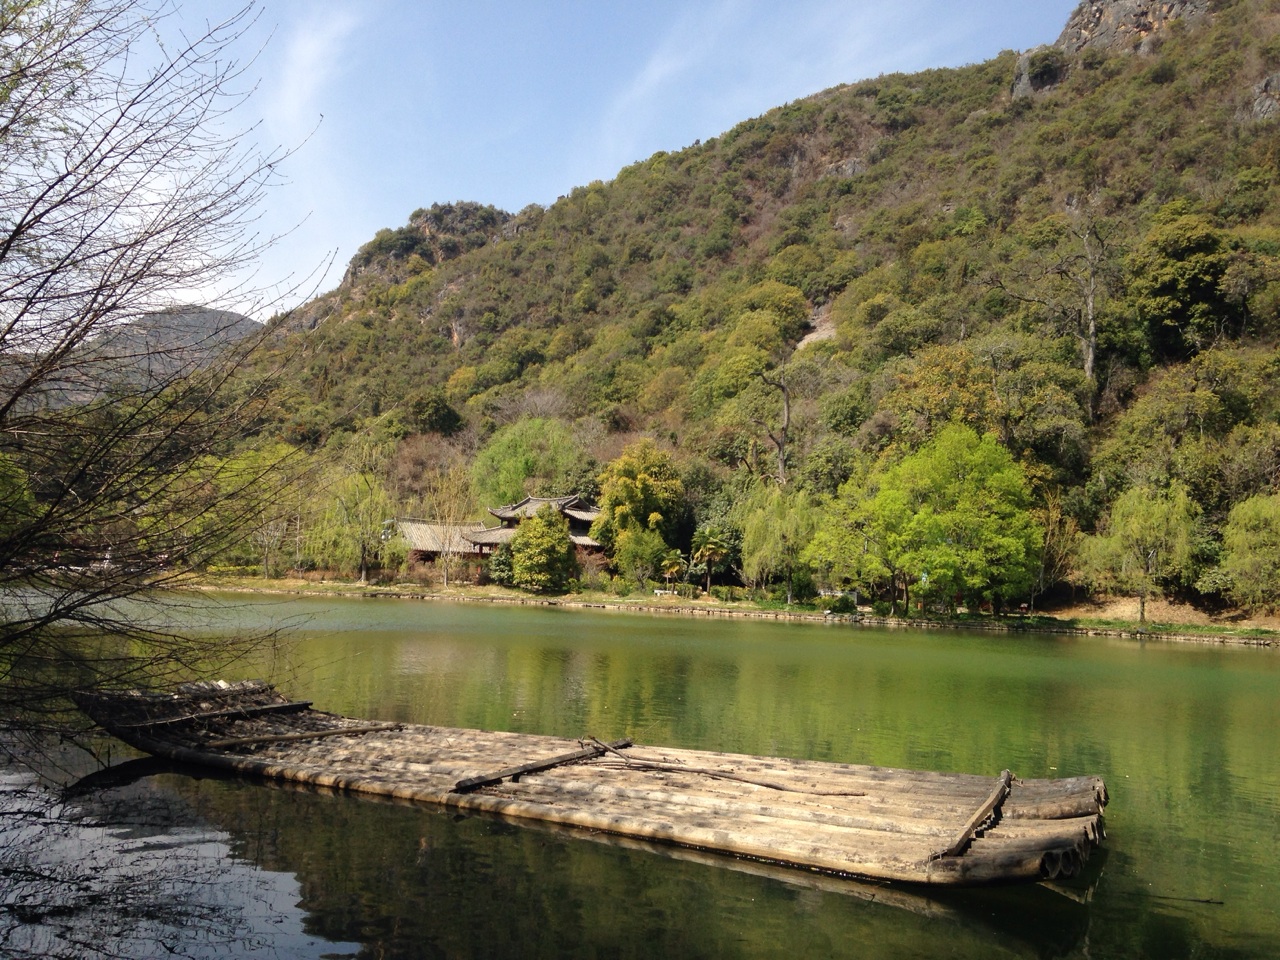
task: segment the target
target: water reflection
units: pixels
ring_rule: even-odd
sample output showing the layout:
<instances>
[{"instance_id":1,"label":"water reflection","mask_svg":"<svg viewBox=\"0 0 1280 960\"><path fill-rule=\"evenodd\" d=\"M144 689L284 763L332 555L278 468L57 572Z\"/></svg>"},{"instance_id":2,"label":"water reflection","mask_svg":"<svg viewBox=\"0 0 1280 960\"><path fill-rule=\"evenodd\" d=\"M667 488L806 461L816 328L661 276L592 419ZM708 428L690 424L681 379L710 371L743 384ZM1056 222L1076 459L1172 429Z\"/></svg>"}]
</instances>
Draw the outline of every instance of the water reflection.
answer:
<instances>
[{"instance_id":1,"label":"water reflection","mask_svg":"<svg viewBox=\"0 0 1280 960\"><path fill-rule=\"evenodd\" d=\"M712 855L555 829L511 825L492 818L456 818L428 808L340 796L324 791L200 776L146 761L82 782L76 790L108 804L142 786L227 835L234 860L256 863L262 876L295 875L308 933L326 941L360 941L360 956L387 958L438 957L620 956L736 957L853 955L883 948L885 935L905 955L927 955L945 940L950 956L1059 957L1077 951L1087 935L1088 911L1078 900L1041 888L942 894L828 878Z\"/></svg>"},{"instance_id":2,"label":"water reflection","mask_svg":"<svg viewBox=\"0 0 1280 960\"><path fill-rule=\"evenodd\" d=\"M430 603L302 601L271 605L271 616L309 618L292 658L245 669L274 676L287 692L329 710L375 719L637 741L705 749L984 773L1008 767L1024 777L1101 773L1111 789L1108 850L1091 899L1081 890L988 890L900 899L902 891L831 885L802 875L784 882L759 865L710 866L681 851L682 859L479 819L457 821L430 811L165 772L126 786L97 786L127 807L157 795L230 876L284 877L288 894L244 894L278 905L295 896L301 910L281 915L316 944L279 955L321 956L336 943L360 944L361 956L699 956L1270 957L1280 955L1280 921L1271 904L1280 879L1272 848L1280 830L1280 658L1272 652L1047 637L867 631L847 627L700 620Z\"/></svg>"},{"instance_id":3,"label":"water reflection","mask_svg":"<svg viewBox=\"0 0 1280 960\"><path fill-rule=\"evenodd\" d=\"M307 931L298 883L291 873L265 870L233 854L231 834L207 823L181 794L129 776L108 786L92 785L63 797L27 772L7 768L0 775L0 956L19 958L177 957L195 960L229 956L254 958L355 956L360 945L322 939Z\"/></svg>"}]
</instances>

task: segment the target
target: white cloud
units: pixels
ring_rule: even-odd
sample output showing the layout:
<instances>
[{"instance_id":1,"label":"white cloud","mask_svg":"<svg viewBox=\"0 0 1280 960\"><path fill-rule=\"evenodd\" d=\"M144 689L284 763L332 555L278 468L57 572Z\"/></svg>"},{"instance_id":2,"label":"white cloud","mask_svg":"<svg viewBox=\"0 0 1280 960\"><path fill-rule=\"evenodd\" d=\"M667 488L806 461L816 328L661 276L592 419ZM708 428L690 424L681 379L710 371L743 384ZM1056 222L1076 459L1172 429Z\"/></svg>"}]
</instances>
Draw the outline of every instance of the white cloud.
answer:
<instances>
[{"instance_id":1,"label":"white cloud","mask_svg":"<svg viewBox=\"0 0 1280 960\"><path fill-rule=\"evenodd\" d=\"M648 156L658 131L681 128L687 140L718 135L735 123L784 103L843 82L850 82L910 64L926 62L927 50L945 43L945 37L920 31L920 5L906 0L892 4L822 0L779 6L763 0L721 0L715 4L685 12L669 28L637 72L613 96L595 128L583 132L569 179L578 184L592 177L609 177L621 167ZM687 146L687 141L662 144L667 150Z\"/></svg>"},{"instance_id":2,"label":"white cloud","mask_svg":"<svg viewBox=\"0 0 1280 960\"><path fill-rule=\"evenodd\" d=\"M296 143L314 129L320 117L324 90L337 75L344 61L343 47L359 25L359 18L350 12L325 6L311 8L305 18L287 27L283 40L283 54L279 60L280 68L268 89L266 114L269 125L288 144Z\"/></svg>"},{"instance_id":3,"label":"white cloud","mask_svg":"<svg viewBox=\"0 0 1280 960\"><path fill-rule=\"evenodd\" d=\"M278 235L289 232L289 236L263 256L260 275L268 282L298 283L328 260L338 244L344 240L344 220L359 198L352 195L354 179L341 167L349 154L338 147L341 117L322 118L326 110L343 101L332 92L352 60L353 41L362 21L360 17L336 4L310 3L293 8L298 11L279 25L261 62L268 67L255 99L263 117L262 146L295 151L281 167L285 182L272 190L262 227L264 233Z\"/></svg>"},{"instance_id":4,"label":"white cloud","mask_svg":"<svg viewBox=\"0 0 1280 960\"><path fill-rule=\"evenodd\" d=\"M667 111L672 100L696 85L695 77L720 56L717 49L743 7L743 0L723 0L709 7L684 13L664 36L636 74L612 97L596 129L587 134L590 139L577 154L581 158L575 165L587 176L610 176L623 166L643 158L648 151L644 145L653 141L653 128L661 126L662 114ZM581 175L572 182L583 182ZM673 148L685 144L669 144Z\"/></svg>"}]
</instances>

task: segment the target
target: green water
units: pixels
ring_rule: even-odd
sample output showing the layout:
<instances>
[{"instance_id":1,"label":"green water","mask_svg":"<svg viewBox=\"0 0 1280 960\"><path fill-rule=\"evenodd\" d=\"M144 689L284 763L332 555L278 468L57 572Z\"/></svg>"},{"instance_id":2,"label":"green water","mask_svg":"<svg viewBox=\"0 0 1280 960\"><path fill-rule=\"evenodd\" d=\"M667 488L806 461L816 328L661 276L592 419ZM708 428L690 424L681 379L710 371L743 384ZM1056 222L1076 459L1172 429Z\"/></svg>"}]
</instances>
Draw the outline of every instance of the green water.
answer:
<instances>
[{"instance_id":1,"label":"green water","mask_svg":"<svg viewBox=\"0 0 1280 960\"><path fill-rule=\"evenodd\" d=\"M183 811L165 830L197 825L218 831L229 861L295 879L303 938L278 955L398 957L826 957L1280 957L1276 844L1280 833L1280 658L1275 651L1044 636L868 630L842 624L796 624L386 600L308 600L226 607L217 629L234 630L266 618L303 618L296 648L246 670L272 673L287 692L329 710L370 718L609 739L628 735L645 743L906 767L1039 777L1102 774L1111 790L1106 849L1083 882L1063 892L1026 888L903 896L869 886L795 882L479 819L455 820L436 811L169 773L124 788L126 797L164 795Z\"/></svg>"}]
</instances>

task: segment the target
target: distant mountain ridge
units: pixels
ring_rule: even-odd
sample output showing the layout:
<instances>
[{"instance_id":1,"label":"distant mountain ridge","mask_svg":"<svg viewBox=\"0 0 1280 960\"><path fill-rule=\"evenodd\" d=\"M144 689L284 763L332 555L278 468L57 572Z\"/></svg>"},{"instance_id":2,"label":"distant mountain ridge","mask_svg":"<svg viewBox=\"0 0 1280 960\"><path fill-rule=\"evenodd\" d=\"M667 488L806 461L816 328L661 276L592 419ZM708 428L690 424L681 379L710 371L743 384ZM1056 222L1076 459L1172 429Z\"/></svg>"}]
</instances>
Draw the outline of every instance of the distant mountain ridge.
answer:
<instances>
[{"instance_id":1,"label":"distant mountain ridge","mask_svg":"<svg viewBox=\"0 0 1280 960\"><path fill-rule=\"evenodd\" d=\"M163 387L177 378L195 373L235 344L263 333L262 325L238 313L193 305L149 312L107 330L79 348L65 365L68 373L64 379L51 381L42 402L55 408L69 403L86 403L110 392L152 391Z\"/></svg>"}]
</instances>

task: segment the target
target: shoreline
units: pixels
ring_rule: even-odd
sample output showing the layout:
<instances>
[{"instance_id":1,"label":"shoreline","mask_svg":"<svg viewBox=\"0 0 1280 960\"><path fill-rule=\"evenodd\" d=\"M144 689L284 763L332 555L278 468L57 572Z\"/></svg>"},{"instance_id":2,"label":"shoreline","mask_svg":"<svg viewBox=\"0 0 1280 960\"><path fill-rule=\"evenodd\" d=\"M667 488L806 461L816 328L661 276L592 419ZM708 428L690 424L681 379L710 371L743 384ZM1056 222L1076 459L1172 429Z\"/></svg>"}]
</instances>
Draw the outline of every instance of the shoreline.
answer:
<instances>
[{"instance_id":1,"label":"shoreline","mask_svg":"<svg viewBox=\"0 0 1280 960\"><path fill-rule=\"evenodd\" d=\"M951 630L1112 637L1144 642L1153 640L1208 645L1272 648L1280 644L1280 636L1183 632L1130 627L1077 625L1042 613L1033 621L1016 616L1000 620L939 620L924 618L883 617L870 614L828 614L814 611L757 609L692 602L655 603L646 601L603 600L493 594L480 595L411 588L407 585L371 586L330 581L319 583L270 581L262 586L201 580L180 587L200 591L308 597L340 597L346 599L399 599L434 602L484 603L517 606L538 606L585 610L602 610L676 616L768 620L836 624L884 629Z\"/></svg>"}]
</instances>

